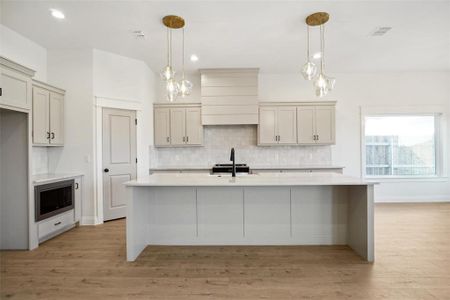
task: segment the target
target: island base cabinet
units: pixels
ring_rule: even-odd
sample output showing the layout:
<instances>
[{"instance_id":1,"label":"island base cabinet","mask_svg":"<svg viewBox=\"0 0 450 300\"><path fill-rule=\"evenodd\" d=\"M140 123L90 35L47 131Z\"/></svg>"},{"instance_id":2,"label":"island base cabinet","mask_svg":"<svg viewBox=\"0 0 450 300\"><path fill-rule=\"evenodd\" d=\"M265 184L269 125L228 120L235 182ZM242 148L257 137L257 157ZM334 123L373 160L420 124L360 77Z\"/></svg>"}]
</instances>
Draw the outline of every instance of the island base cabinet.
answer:
<instances>
[{"instance_id":1,"label":"island base cabinet","mask_svg":"<svg viewBox=\"0 0 450 300\"><path fill-rule=\"evenodd\" d=\"M348 245L367 261L373 261L373 186L314 186L230 187L213 186L209 187L128 187L129 199L127 207L127 260L134 261L147 245Z\"/></svg>"},{"instance_id":2,"label":"island base cabinet","mask_svg":"<svg viewBox=\"0 0 450 300\"><path fill-rule=\"evenodd\" d=\"M291 238L290 197L290 189L281 187L256 187L245 189L244 209L245 213L244 219L245 221L245 236L248 241L257 244L279 244L290 243Z\"/></svg>"}]
</instances>

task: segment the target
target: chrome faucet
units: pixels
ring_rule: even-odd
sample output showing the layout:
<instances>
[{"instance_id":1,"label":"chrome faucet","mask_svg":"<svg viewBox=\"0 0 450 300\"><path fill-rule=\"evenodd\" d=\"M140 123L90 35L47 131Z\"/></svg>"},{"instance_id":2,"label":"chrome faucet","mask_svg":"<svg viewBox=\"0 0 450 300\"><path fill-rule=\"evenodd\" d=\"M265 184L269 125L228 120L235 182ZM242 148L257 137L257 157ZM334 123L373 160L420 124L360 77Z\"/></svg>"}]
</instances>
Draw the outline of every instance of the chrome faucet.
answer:
<instances>
[{"instance_id":1,"label":"chrome faucet","mask_svg":"<svg viewBox=\"0 0 450 300\"><path fill-rule=\"evenodd\" d=\"M230 161L232 161L232 177L236 177L236 171L235 156L235 152L234 148L231 148Z\"/></svg>"}]
</instances>

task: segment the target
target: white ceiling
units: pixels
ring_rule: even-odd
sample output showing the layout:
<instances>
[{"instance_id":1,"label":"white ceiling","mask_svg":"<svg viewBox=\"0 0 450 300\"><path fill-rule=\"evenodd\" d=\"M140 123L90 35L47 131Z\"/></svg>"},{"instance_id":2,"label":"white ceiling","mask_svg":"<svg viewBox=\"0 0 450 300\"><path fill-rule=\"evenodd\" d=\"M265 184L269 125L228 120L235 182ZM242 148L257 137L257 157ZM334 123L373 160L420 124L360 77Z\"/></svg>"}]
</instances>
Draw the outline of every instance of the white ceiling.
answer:
<instances>
[{"instance_id":1,"label":"white ceiling","mask_svg":"<svg viewBox=\"0 0 450 300\"><path fill-rule=\"evenodd\" d=\"M263 72L296 72L305 61L305 42L306 36L304 19L308 14L318 11L328 11L331 17L326 27L327 65L328 72L371 72L427 70L450 70L450 1L231 1L225 2L209 1L23 1L2 1L1 11L2 23L47 48L92 47L143 60L156 72L165 65L166 32L160 20L166 14L182 15L186 20L186 54L196 53L200 59L197 63L187 62L187 66L191 71L201 68L224 67L260 67ZM378 26L392 26L392 30L382 37L373 37L369 34ZM177 31L174 35L175 43L175 63L179 65L181 33ZM56 20L50 16L49 8L60 9L67 16L65 20ZM147 36L145 40L135 38L131 32L135 30L143 30ZM314 53L318 48L318 39L314 38ZM319 34L315 28L311 33L315 37Z\"/></svg>"}]
</instances>

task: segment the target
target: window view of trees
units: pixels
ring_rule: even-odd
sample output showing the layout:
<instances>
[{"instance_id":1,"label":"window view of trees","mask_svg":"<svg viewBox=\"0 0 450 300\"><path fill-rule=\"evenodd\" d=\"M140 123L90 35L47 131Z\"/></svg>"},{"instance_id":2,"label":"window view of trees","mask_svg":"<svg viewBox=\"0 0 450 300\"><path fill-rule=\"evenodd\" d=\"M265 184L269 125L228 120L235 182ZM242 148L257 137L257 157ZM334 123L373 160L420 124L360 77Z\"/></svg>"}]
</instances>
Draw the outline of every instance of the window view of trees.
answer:
<instances>
[{"instance_id":1,"label":"window view of trees","mask_svg":"<svg viewBox=\"0 0 450 300\"><path fill-rule=\"evenodd\" d=\"M435 116L377 116L375 117L366 117L365 122L366 172L366 176L379 176L383 177L396 176L431 176L436 174L435 139Z\"/></svg>"}]
</instances>

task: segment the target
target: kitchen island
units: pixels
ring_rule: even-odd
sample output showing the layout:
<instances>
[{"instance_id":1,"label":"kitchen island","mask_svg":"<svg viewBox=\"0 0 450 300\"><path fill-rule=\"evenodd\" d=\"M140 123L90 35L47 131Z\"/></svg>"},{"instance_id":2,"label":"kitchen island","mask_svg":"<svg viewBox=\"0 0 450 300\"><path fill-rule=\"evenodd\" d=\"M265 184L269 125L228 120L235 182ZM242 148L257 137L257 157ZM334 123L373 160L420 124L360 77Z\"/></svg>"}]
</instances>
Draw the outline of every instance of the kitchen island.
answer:
<instances>
[{"instance_id":1,"label":"kitchen island","mask_svg":"<svg viewBox=\"0 0 450 300\"><path fill-rule=\"evenodd\" d=\"M175 173L177 174L155 174L125 183L127 187L127 261L134 261L147 245L348 245L365 260L370 262L374 261L374 217L373 213L374 183L364 181L360 179L332 173L269 173L251 174L234 177L223 175Z\"/></svg>"}]
</instances>

